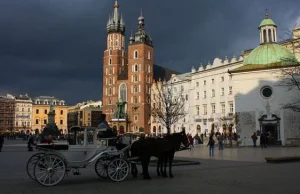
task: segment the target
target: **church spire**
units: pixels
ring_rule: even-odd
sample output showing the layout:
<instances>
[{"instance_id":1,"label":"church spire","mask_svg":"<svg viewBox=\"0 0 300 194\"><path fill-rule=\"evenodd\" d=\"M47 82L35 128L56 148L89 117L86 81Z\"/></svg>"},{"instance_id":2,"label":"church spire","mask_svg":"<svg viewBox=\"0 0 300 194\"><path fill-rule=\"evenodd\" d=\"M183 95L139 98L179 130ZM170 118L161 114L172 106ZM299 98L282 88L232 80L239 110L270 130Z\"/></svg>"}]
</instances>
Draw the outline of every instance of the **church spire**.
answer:
<instances>
[{"instance_id":1,"label":"church spire","mask_svg":"<svg viewBox=\"0 0 300 194\"><path fill-rule=\"evenodd\" d=\"M107 32L110 33L120 33L125 34L125 23L123 19L122 15L119 14L119 5L117 0L115 0L115 3L113 7L114 9L111 17L110 15L109 18L107 25Z\"/></svg>"},{"instance_id":2,"label":"church spire","mask_svg":"<svg viewBox=\"0 0 300 194\"><path fill-rule=\"evenodd\" d=\"M138 18L138 28L134 36L135 37L130 38L130 44L139 43L144 43L149 45L152 46L152 40L145 30L145 25L143 13L142 9L141 8L140 16Z\"/></svg>"}]
</instances>

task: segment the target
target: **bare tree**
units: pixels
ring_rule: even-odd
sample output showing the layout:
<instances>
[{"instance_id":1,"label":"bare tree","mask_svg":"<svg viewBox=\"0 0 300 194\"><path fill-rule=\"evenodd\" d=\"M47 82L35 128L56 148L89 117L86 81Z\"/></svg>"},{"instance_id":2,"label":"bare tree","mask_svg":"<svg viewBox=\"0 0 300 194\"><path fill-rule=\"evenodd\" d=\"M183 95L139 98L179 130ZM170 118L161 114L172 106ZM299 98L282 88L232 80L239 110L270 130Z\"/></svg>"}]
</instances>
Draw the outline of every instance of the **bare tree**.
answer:
<instances>
[{"instance_id":1,"label":"bare tree","mask_svg":"<svg viewBox=\"0 0 300 194\"><path fill-rule=\"evenodd\" d=\"M236 118L237 119L236 115L227 115L229 116L224 116L220 118L219 119L219 123L222 127L224 132L224 130L228 130L229 132L229 138L230 146L232 146L232 131L233 127L236 123L237 122Z\"/></svg>"},{"instance_id":2,"label":"bare tree","mask_svg":"<svg viewBox=\"0 0 300 194\"><path fill-rule=\"evenodd\" d=\"M160 81L158 81L153 83L152 87L151 108L151 115L155 118L167 129L167 133L170 134L171 130L171 126L177 122L181 119L185 117L186 113L184 107L185 104L181 89L175 87L171 84L164 83Z\"/></svg>"}]
</instances>

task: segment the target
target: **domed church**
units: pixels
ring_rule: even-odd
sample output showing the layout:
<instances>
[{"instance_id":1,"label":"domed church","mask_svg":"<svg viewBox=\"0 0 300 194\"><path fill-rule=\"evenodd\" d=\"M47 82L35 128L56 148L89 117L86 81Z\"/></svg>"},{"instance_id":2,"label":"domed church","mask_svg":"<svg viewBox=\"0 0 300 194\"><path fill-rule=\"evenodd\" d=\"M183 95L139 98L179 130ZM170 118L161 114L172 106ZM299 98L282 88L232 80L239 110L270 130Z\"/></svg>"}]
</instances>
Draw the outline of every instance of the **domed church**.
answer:
<instances>
[{"instance_id":1,"label":"domed church","mask_svg":"<svg viewBox=\"0 0 300 194\"><path fill-rule=\"evenodd\" d=\"M286 145L292 138L300 138L300 113L288 109L284 109L283 106L294 101L299 98L300 90L295 87L292 88L285 86L291 78L290 76L285 76L285 72L289 71L300 65L299 61L291 51L283 44L277 44L277 26L273 20L266 14L259 26L259 32L260 45L251 51L249 55L244 57L243 65L227 72L232 76L235 100L235 108L237 124L236 131L240 136L241 145L252 145L252 141L251 137L254 132L267 134L268 138L268 144Z\"/></svg>"}]
</instances>

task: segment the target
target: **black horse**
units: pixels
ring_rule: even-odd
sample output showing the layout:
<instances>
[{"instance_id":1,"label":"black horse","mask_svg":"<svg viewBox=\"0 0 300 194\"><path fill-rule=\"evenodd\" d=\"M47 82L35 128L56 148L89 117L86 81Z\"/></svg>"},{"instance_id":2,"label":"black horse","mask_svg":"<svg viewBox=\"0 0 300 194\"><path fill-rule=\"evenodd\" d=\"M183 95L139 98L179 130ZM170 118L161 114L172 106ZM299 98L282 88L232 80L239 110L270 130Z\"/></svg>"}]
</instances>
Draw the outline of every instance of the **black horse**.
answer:
<instances>
[{"instance_id":1,"label":"black horse","mask_svg":"<svg viewBox=\"0 0 300 194\"><path fill-rule=\"evenodd\" d=\"M152 179L149 175L148 168L149 163L152 156L157 157L159 161L158 164L161 168L161 173L165 176L167 176L166 172L166 165L169 160L169 174L171 179L173 177L172 170L172 164L175 152L175 151L179 149L182 142L186 147L188 145L188 141L186 135L184 131L172 134L161 139L148 138L139 140L133 143L131 147L131 158L137 157L141 161L143 174L145 179ZM137 168L135 162L132 165L132 174L135 178L137 175ZM164 160L165 167L165 171L163 171L163 162ZM156 172L160 175L159 171Z\"/></svg>"}]
</instances>

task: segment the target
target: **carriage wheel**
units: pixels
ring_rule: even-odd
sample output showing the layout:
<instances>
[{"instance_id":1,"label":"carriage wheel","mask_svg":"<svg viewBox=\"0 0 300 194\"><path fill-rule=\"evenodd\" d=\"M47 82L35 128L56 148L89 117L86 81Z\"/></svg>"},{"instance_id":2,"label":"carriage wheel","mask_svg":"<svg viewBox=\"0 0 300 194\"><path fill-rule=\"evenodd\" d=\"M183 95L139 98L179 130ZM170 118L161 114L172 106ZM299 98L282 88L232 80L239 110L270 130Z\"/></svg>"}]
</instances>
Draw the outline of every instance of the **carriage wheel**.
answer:
<instances>
[{"instance_id":1,"label":"carriage wheel","mask_svg":"<svg viewBox=\"0 0 300 194\"><path fill-rule=\"evenodd\" d=\"M125 160L121 158L117 158L113 160L108 164L107 173L109 178L113 181L118 182L122 181L126 179L129 173L130 168L128 162Z\"/></svg>"},{"instance_id":2,"label":"carriage wheel","mask_svg":"<svg viewBox=\"0 0 300 194\"><path fill-rule=\"evenodd\" d=\"M35 178L38 182L44 186L53 186L57 184L64 178L66 171L66 166L62 158L56 155L52 154L47 154L38 160L38 161L35 165L34 170L34 174Z\"/></svg>"},{"instance_id":3,"label":"carriage wheel","mask_svg":"<svg viewBox=\"0 0 300 194\"><path fill-rule=\"evenodd\" d=\"M96 162L95 165L95 171L98 176L102 178L106 178L108 177L107 172L108 165L110 161L109 160L109 155L107 154L102 155Z\"/></svg>"},{"instance_id":4,"label":"carriage wheel","mask_svg":"<svg viewBox=\"0 0 300 194\"><path fill-rule=\"evenodd\" d=\"M32 155L29 159L26 166L26 170L28 175L32 180L36 180L34 174L34 167L37 162L41 157L45 155L45 153L37 153L33 155Z\"/></svg>"}]
</instances>

